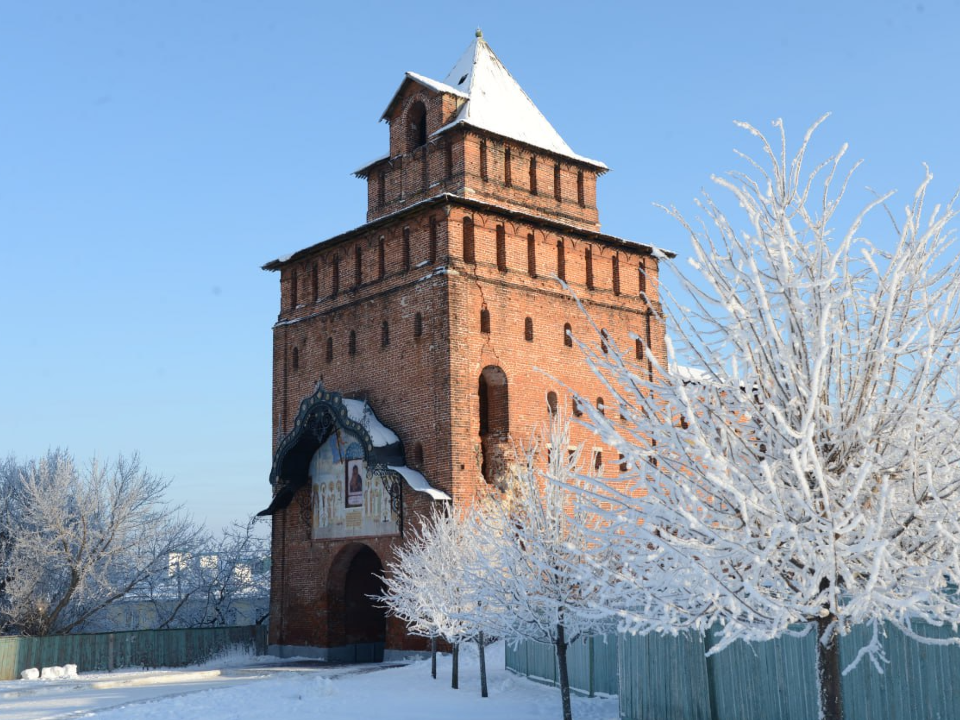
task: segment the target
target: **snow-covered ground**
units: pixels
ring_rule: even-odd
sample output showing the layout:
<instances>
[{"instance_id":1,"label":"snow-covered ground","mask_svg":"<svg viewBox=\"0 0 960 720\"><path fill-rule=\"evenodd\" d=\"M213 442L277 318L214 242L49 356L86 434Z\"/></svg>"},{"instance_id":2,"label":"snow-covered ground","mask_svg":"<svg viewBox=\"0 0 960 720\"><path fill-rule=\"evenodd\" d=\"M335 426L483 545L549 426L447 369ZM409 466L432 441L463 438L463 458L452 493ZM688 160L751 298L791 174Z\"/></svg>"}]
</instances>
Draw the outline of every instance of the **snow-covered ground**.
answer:
<instances>
[{"instance_id":1,"label":"snow-covered ground","mask_svg":"<svg viewBox=\"0 0 960 720\"><path fill-rule=\"evenodd\" d=\"M197 668L179 670L82 674L77 679L56 681L17 681L0 683L0 720L45 720L86 717L102 720L166 720L201 717L205 720L260 720L282 714L285 720L370 720L389 717L393 720L486 720L490 718L525 720L561 717L559 691L505 671L502 644L488 649L489 699L479 697L479 667L475 650L469 649L461 656L460 690L450 689L450 656L440 657L437 680L431 679L429 661L418 660L403 666L378 666L302 667L264 662L264 658L237 668L237 658L229 658ZM617 698L573 698L574 720L617 720L618 714Z\"/></svg>"}]
</instances>

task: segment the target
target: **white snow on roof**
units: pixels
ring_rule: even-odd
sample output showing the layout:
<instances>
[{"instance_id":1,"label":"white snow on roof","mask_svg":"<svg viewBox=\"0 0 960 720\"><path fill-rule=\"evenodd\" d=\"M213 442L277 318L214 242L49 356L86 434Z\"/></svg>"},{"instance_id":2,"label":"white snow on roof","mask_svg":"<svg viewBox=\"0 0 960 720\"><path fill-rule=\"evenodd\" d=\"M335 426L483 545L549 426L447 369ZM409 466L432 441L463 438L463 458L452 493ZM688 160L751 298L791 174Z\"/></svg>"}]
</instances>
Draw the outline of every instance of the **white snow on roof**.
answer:
<instances>
[{"instance_id":1,"label":"white snow on roof","mask_svg":"<svg viewBox=\"0 0 960 720\"><path fill-rule=\"evenodd\" d=\"M469 98L468 93L450 85L426 77L417 73L407 71L406 76L423 85L438 92L447 93L451 93L464 98Z\"/></svg>"},{"instance_id":2,"label":"white snow on roof","mask_svg":"<svg viewBox=\"0 0 960 720\"><path fill-rule=\"evenodd\" d=\"M442 491L432 487L422 474L405 466L388 466L388 469L397 473L402 476L408 485L413 489L417 491L426 493L435 500L451 500L450 496Z\"/></svg>"},{"instance_id":3,"label":"white snow on roof","mask_svg":"<svg viewBox=\"0 0 960 720\"><path fill-rule=\"evenodd\" d=\"M672 369L674 375L684 381L700 384L713 384L713 377L708 373L699 369L681 365L675 365Z\"/></svg>"},{"instance_id":4,"label":"white snow on roof","mask_svg":"<svg viewBox=\"0 0 960 720\"><path fill-rule=\"evenodd\" d=\"M379 421L373 411L365 401L350 399L343 399L343 403L347 410L348 417L353 421L364 427L369 435L374 447L385 447L399 442L398 436Z\"/></svg>"},{"instance_id":5,"label":"white snow on roof","mask_svg":"<svg viewBox=\"0 0 960 720\"><path fill-rule=\"evenodd\" d=\"M447 85L467 94L469 99L460 110L455 122L461 122L559 154L605 167L603 163L575 154L519 85L481 36L473 41L443 81Z\"/></svg>"}]
</instances>

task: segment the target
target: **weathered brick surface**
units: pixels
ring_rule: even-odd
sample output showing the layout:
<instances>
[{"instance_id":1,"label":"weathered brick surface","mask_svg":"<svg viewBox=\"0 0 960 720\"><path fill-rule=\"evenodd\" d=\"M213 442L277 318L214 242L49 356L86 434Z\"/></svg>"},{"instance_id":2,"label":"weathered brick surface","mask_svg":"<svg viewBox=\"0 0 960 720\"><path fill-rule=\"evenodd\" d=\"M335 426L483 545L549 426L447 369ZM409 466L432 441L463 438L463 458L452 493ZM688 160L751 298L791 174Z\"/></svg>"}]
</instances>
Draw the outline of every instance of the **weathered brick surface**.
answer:
<instances>
[{"instance_id":1,"label":"weathered brick surface","mask_svg":"<svg viewBox=\"0 0 960 720\"><path fill-rule=\"evenodd\" d=\"M321 380L325 388L368 401L380 419L400 436L409 464L422 453L421 473L458 503L468 502L486 483L481 472L485 453L508 452L549 418L547 396L551 391L569 409L571 387L594 402L605 394L600 383L586 367L579 347L564 344L564 324L569 323L574 336L598 346L598 336L571 296L556 280L560 267L558 244L563 246L563 277L611 342L633 357L636 335L650 338L654 353L664 357L663 330L658 318L657 264L649 248L600 235L595 200L596 168L544 153L537 155L537 195L530 193L528 167L532 149L460 128L411 152L406 118L415 103L424 103L430 133L456 115L456 101L408 81L392 108L389 159L368 168L368 223L354 231L309 248L270 268L280 270L281 312L274 328L273 447L290 431L300 403ZM289 506L274 515L271 643L334 648L343 642L343 582L351 558L365 544L387 565L401 536L311 540L309 492L303 487ZM509 433L481 441L480 376L491 366L506 375ZM404 514L408 525L430 509L429 496L404 488ZM576 426L572 440L604 451L605 475L617 475L616 454ZM423 640L407 637L399 624L390 620L386 641L389 648L424 648ZM469 263L464 255L464 217L473 221L474 257ZM511 184L505 184L504 148L511 149ZM578 202L577 174L584 174L584 205ZM486 173L480 167L480 142L486 142ZM561 183L558 201L553 187L557 161ZM488 312L490 332L481 332L481 312ZM380 170L384 171L383 203L377 186ZM447 162L445 143L451 143L452 165ZM607 398L607 414L618 412ZM647 282L641 293L641 266Z\"/></svg>"}]
</instances>

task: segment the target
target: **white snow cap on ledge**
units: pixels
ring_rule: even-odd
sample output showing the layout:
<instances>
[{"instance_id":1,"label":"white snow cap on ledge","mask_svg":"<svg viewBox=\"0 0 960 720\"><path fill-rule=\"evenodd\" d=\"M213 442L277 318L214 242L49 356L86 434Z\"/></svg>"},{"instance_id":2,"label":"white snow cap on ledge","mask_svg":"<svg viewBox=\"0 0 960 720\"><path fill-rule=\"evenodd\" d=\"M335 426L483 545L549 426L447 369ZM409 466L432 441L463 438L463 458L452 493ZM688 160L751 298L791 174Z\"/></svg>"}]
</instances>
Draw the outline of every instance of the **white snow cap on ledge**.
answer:
<instances>
[{"instance_id":1,"label":"white snow cap on ledge","mask_svg":"<svg viewBox=\"0 0 960 720\"><path fill-rule=\"evenodd\" d=\"M342 401L347 410L348 418L365 428L369 435L374 447L385 447L400 442L398 436L391 430L382 424L365 401L344 398Z\"/></svg>"},{"instance_id":2,"label":"white snow cap on ledge","mask_svg":"<svg viewBox=\"0 0 960 720\"><path fill-rule=\"evenodd\" d=\"M422 474L405 466L388 466L388 469L401 475L409 486L416 491L428 493L433 500L451 500L450 496L442 491L432 487Z\"/></svg>"}]
</instances>

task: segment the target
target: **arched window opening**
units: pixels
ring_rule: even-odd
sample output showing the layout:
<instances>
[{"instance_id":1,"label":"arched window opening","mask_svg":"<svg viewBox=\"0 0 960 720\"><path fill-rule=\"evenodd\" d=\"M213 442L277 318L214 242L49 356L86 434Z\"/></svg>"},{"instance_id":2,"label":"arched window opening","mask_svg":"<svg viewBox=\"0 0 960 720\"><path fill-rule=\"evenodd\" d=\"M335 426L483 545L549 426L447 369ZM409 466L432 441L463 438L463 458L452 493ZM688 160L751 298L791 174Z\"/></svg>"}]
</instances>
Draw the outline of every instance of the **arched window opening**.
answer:
<instances>
[{"instance_id":1,"label":"arched window opening","mask_svg":"<svg viewBox=\"0 0 960 720\"><path fill-rule=\"evenodd\" d=\"M524 337L527 342L533 342L534 336L533 321L531 317L526 317L524 327Z\"/></svg>"},{"instance_id":2,"label":"arched window opening","mask_svg":"<svg viewBox=\"0 0 960 720\"><path fill-rule=\"evenodd\" d=\"M354 356L357 351L357 347L356 332L353 330L351 330L349 335L348 350L350 356Z\"/></svg>"},{"instance_id":3,"label":"arched window opening","mask_svg":"<svg viewBox=\"0 0 960 720\"><path fill-rule=\"evenodd\" d=\"M596 475L603 475L603 459L601 450L593 450L593 467Z\"/></svg>"},{"instance_id":4,"label":"arched window opening","mask_svg":"<svg viewBox=\"0 0 960 720\"><path fill-rule=\"evenodd\" d=\"M409 227L404 227L402 231L402 255L403 269L408 271L411 267L411 255L410 232Z\"/></svg>"},{"instance_id":5,"label":"arched window opening","mask_svg":"<svg viewBox=\"0 0 960 720\"><path fill-rule=\"evenodd\" d=\"M408 138L407 153L426 144L427 138L426 115L426 108L423 102L418 101L411 106L408 113L407 128L408 132L407 136Z\"/></svg>"},{"instance_id":6,"label":"arched window opening","mask_svg":"<svg viewBox=\"0 0 960 720\"><path fill-rule=\"evenodd\" d=\"M622 453L618 454L619 466L619 473L626 473L628 470L628 463L626 460L624 455Z\"/></svg>"},{"instance_id":7,"label":"arched window opening","mask_svg":"<svg viewBox=\"0 0 960 720\"><path fill-rule=\"evenodd\" d=\"M381 326L381 343L382 347L387 347L390 343L390 336L389 325L388 321L384 320Z\"/></svg>"},{"instance_id":8,"label":"arched window opening","mask_svg":"<svg viewBox=\"0 0 960 720\"><path fill-rule=\"evenodd\" d=\"M476 263L474 235L474 226L472 218L464 216L462 224L463 246L463 258L466 263Z\"/></svg>"},{"instance_id":9,"label":"arched window opening","mask_svg":"<svg viewBox=\"0 0 960 720\"><path fill-rule=\"evenodd\" d=\"M483 333L491 333L490 314L488 309L485 307L481 309L480 318L480 331Z\"/></svg>"},{"instance_id":10,"label":"arched window opening","mask_svg":"<svg viewBox=\"0 0 960 720\"><path fill-rule=\"evenodd\" d=\"M438 246L438 228L436 218L433 216L430 217L429 234L429 262L432 264L436 263Z\"/></svg>"},{"instance_id":11,"label":"arched window opening","mask_svg":"<svg viewBox=\"0 0 960 720\"><path fill-rule=\"evenodd\" d=\"M558 398L556 392L550 390L547 394L547 404L550 415L556 415L558 411Z\"/></svg>"},{"instance_id":12,"label":"arched window opening","mask_svg":"<svg viewBox=\"0 0 960 720\"><path fill-rule=\"evenodd\" d=\"M422 336L423 328L422 314L420 312L416 312L414 319L414 337L419 338Z\"/></svg>"},{"instance_id":13,"label":"arched window opening","mask_svg":"<svg viewBox=\"0 0 960 720\"><path fill-rule=\"evenodd\" d=\"M601 349L604 354L609 354L609 347L608 345L609 337L605 329L601 329Z\"/></svg>"},{"instance_id":14,"label":"arched window opening","mask_svg":"<svg viewBox=\"0 0 960 720\"><path fill-rule=\"evenodd\" d=\"M531 277L537 277L536 262L536 245L534 233L529 233L527 236L527 249L528 271L528 275Z\"/></svg>"},{"instance_id":15,"label":"arched window opening","mask_svg":"<svg viewBox=\"0 0 960 720\"><path fill-rule=\"evenodd\" d=\"M529 168L530 194L534 195L538 195L537 186L537 170L536 157L533 155L530 159Z\"/></svg>"},{"instance_id":16,"label":"arched window opening","mask_svg":"<svg viewBox=\"0 0 960 720\"><path fill-rule=\"evenodd\" d=\"M423 468L424 458L423 451L423 447L420 442L416 442L412 449L410 460L412 468L419 470Z\"/></svg>"},{"instance_id":17,"label":"arched window opening","mask_svg":"<svg viewBox=\"0 0 960 720\"><path fill-rule=\"evenodd\" d=\"M635 341L635 349L636 359L640 361L644 360L644 345L641 339L637 338Z\"/></svg>"},{"instance_id":18,"label":"arched window opening","mask_svg":"<svg viewBox=\"0 0 960 720\"><path fill-rule=\"evenodd\" d=\"M604 401L602 397L598 397L596 401L596 407L601 415L605 415L605 406Z\"/></svg>"},{"instance_id":19,"label":"arched window opening","mask_svg":"<svg viewBox=\"0 0 960 720\"><path fill-rule=\"evenodd\" d=\"M334 345L332 337L328 337L326 343L326 351L325 355L327 363L333 361L334 351Z\"/></svg>"},{"instance_id":20,"label":"arched window opening","mask_svg":"<svg viewBox=\"0 0 960 720\"><path fill-rule=\"evenodd\" d=\"M563 240L557 240L557 275L560 280L565 280L565 253Z\"/></svg>"},{"instance_id":21,"label":"arched window opening","mask_svg":"<svg viewBox=\"0 0 960 720\"><path fill-rule=\"evenodd\" d=\"M620 276L619 257L615 253L612 258L612 287L614 295L620 295Z\"/></svg>"},{"instance_id":22,"label":"arched window opening","mask_svg":"<svg viewBox=\"0 0 960 720\"><path fill-rule=\"evenodd\" d=\"M496 259L498 271L503 272L507 272L506 255L506 248L505 229L503 225L496 225Z\"/></svg>"},{"instance_id":23,"label":"arched window opening","mask_svg":"<svg viewBox=\"0 0 960 720\"><path fill-rule=\"evenodd\" d=\"M571 407L572 413L574 417L581 417L583 413L579 403L576 397L571 398Z\"/></svg>"},{"instance_id":24,"label":"arched window opening","mask_svg":"<svg viewBox=\"0 0 960 720\"><path fill-rule=\"evenodd\" d=\"M646 262L644 258L640 258L640 263L638 277L638 291L641 296L645 295L647 291Z\"/></svg>"},{"instance_id":25,"label":"arched window opening","mask_svg":"<svg viewBox=\"0 0 960 720\"><path fill-rule=\"evenodd\" d=\"M296 269L292 269L290 276L290 284L289 307L291 309L296 308L298 303L298 274Z\"/></svg>"},{"instance_id":26,"label":"arched window opening","mask_svg":"<svg viewBox=\"0 0 960 720\"><path fill-rule=\"evenodd\" d=\"M487 145L486 140L481 140L479 149L480 157L480 176L483 181L488 180L487 159Z\"/></svg>"},{"instance_id":27,"label":"arched window opening","mask_svg":"<svg viewBox=\"0 0 960 720\"><path fill-rule=\"evenodd\" d=\"M682 429L689 429L689 423L685 416L681 414L679 418L679 427Z\"/></svg>"},{"instance_id":28,"label":"arched window opening","mask_svg":"<svg viewBox=\"0 0 960 720\"><path fill-rule=\"evenodd\" d=\"M340 261L338 256L335 256L332 261L331 266L331 297L336 297L339 293L340 272L339 267Z\"/></svg>"},{"instance_id":29,"label":"arched window opening","mask_svg":"<svg viewBox=\"0 0 960 720\"><path fill-rule=\"evenodd\" d=\"M355 263L354 286L359 287L362 283L362 247L358 244L355 248Z\"/></svg>"},{"instance_id":30,"label":"arched window opening","mask_svg":"<svg viewBox=\"0 0 960 720\"><path fill-rule=\"evenodd\" d=\"M569 347L573 347L572 329L570 323L565 323L563 327L563 342L564 346Z\"/></svg>"},{"instance_id":31,"label":"arched window opening","mask_svg":"<svg viewBox=\"0 0 960 720\"><path fill-rule=\"evenodd\" d=\"M559 163L556 163L554 167L554 194L555 200L560 201L562 200L561 185L561 167Z\"/></svg>"},{"instance_id":32,"label":"arched window opening","mask_svg":"<svg viewBox=\"0 0 960 720\"><path fill-rule=\"evenodd\" d=\"M479 407L479 425L482 453L481 472L486 482L493 482L502 466L502 445L508 442L509 428L509 407L507 378L502 369L496 366L486 366L481 374L478 385Z\"/></svg>"},{"instance_id":33,"label":"arched window opening","mask_svg":"<svg viewBox=\"0 0 960 720\"><path fill-rule=\"evenodd\" d=\"M292 350L292 355L291 362L293 371L299 369L299 349L295 346Z\"/></svg>"},{"instance_id":34,"label":"arched window opening","mask_svg":"<svg viewBox=\"0 0 960 720\"><path fill-rule=\"evenodd\" d=\"M588 245L585 249L585 278L587 289L594 289L593 261L592 260L592 248Z\"/></svg>"},{"instance_id":35,"label":"arched window opening","mask_svg":"<svg viewBox=\"0 0 960 720\"><path fill-rule=\"evenodd\" d=\"M579 169L577 177L577 185L578 203L581 207L585 206L584 178L584 174L582 170Z\"/></svg>"},{"instance_id":36,"label":"arched window opening","mask_svg":"<svg viewBox=\"0 0 960 720\"><path fill-rule=\"evenodd\" d=\"M504 184L508 187L512 186L511 151L510 147L505 147L504 152Z\"/></svg>"},{"instance_id":37,"label":"arched window opening","mask_svg":"<svg viewBox=\"0 0 960 720\"><path fill-rule=\"evenodd\" d=\"M386 263L385 250L385 239L381 236L378 242L378 279L382 280L385 276Z\"/></svg>"}]
</instances>

